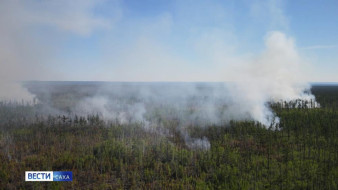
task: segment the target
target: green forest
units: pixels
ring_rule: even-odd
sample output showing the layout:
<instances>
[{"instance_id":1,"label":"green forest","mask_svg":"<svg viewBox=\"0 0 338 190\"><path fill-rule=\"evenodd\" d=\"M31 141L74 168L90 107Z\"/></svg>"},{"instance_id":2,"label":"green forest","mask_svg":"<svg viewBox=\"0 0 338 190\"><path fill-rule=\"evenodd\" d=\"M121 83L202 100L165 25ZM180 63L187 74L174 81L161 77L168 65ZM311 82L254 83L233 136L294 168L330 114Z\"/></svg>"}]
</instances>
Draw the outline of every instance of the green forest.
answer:
<instances>
[{"instance_id":1,"label":"green forest","mask_svg":"<svg viewBox=\"0 0 338 190\"><path fill-rule=\"evenodd\" d=\"M280 119L280 123L274 128L265 127L261 123L253 121L231 121L221 126L207 126L202 128L192 125L187 127L189 133L192 138L201 138L206 137L210 143L210 149L190 148L185 144L184 138L177 128L176 120L164 121L171 135L162 135L155 131L143 128L141 123L123 124L105 121L98 115L94 115L69 117L64 115L49 115L46 119L35 114L35 110L39 108L39 104L29 105L24 103L0 102L0 189L160 189L278 189L320 189L331 190L338 189L338 86L313 86L312 92L322 107L316 108L308 108L307 104L303 102L297 106L283 106L279 103L271 103L271 107ZM25 171L73 171L73 182L25 182L24 177Z\"/></svg>"}]
</instances>

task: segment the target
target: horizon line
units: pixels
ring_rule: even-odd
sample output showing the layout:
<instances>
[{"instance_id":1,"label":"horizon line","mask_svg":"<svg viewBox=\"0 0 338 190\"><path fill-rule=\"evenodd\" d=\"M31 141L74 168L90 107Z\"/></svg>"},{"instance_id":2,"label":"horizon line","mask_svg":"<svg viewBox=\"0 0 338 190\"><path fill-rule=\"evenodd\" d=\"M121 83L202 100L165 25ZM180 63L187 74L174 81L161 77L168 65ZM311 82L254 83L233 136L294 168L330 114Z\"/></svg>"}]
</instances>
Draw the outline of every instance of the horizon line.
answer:
<instances>
[{"instance_id":1,"label":"horizon line","mask_svg":"<svg viewBox=\"0 0 338 190\"><path fill-rule=\"evenodd\" d=\"M98 80L24 80L22 81L17 81L20 82L105 82L122 83L233 83L237 81L120 81ZM310 81L308 82L305 83L314 84L338 84L338 81Z\"/></svg>"}]
</instances>

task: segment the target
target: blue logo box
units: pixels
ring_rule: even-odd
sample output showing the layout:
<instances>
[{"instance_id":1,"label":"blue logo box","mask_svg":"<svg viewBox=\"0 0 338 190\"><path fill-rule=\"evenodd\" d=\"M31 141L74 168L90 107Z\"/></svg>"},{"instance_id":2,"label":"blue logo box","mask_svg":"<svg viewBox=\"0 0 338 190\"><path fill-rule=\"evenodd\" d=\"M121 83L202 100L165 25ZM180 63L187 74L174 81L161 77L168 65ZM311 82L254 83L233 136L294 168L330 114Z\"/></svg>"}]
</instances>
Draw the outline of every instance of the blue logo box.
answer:
<instances>
[{"instance_id":1,"label":"blue logo box","mask_svg":"<svg viewBox=\"0 0 338 190\"><path fill-rule=\"evenodd\" d=\"M54 171L53 174L53 181L72 181L73 177L72 172L68 171Z\"/></svg>"}]
</instances>

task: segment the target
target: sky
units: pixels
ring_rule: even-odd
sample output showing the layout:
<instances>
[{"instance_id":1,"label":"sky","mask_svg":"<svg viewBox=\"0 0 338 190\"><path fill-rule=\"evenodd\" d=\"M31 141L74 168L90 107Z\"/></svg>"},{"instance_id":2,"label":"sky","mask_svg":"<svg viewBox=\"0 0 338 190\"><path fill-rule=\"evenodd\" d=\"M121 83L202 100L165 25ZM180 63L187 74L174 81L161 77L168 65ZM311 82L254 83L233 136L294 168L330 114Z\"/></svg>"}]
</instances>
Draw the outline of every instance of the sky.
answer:
<instances>
[{"instance_id":1,"label":"sky","mask_svg":"<svg viewBox=\"0 0 338 190\"><path fill-rule=\"evenodd\" d=\"M109 81L232 81L235 76L237 66L256 59L266 50L265 39L272 33L277 31L284 34L294 42L297 52L305 64L303 69L307 74L306 80L310 82L338 82L338 0L314 1L303 0L291 1L269 0L214 0L210 1L198 0L95 0L51 0L47 1L33 0L2 0L0 4L0 63L2 67L0 74L2 80L18 80Z\"/></svg>"}]
</instances>

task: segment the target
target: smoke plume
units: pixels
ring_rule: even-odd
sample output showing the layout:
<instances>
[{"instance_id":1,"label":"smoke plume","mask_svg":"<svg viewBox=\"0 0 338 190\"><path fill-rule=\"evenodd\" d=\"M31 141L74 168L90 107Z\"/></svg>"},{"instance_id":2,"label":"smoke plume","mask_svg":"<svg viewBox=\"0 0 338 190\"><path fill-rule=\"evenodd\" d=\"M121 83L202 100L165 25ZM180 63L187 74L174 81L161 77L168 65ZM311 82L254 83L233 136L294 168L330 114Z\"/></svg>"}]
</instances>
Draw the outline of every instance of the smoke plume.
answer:
<instances>
[{"instance_id":1,"label":"smoke plume","mask_svg":"<svg viewBox=\"0 0 338 190\"><path fill-rule=\"evenodd\" d=\"M305 99L307 100L314 99L314 96L304 92L309 91L310 86L306 81L306 69L308 66L300 56L292 38L288 37L282 32L275 31L270 33L266 36L265 43L265 49L262 54L255 57L251 60L237 67L237 71L238 75L235 79L235 85L231 86L230 91L234 107L233 110L238 110L238 114L249 113L252 118L268 126L274 118L274 115L267 105L268 102L285 101L289 101L299 99Z\"/></svg>"}]
</instances>

